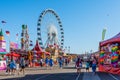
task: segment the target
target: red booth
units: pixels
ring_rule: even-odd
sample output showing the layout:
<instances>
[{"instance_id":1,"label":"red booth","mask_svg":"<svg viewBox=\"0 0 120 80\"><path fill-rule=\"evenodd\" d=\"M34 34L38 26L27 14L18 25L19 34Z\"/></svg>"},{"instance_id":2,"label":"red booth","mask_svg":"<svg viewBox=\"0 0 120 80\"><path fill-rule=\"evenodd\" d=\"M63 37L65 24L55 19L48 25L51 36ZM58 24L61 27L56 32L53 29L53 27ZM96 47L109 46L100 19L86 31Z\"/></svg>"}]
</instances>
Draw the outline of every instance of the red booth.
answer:
<instances>
[{"instance_id":1,"label":"red booth","mask_svg":"<svg viewBox=\"0 0 120 80\"><path fill-rule=\"evenodd\" d=\"M111 38L107 40L100 42L99 46L100 50L99 65L99 71L103 72L107 72L115 74L120 74L120 33Z\"/></svg>"}]
</instances>

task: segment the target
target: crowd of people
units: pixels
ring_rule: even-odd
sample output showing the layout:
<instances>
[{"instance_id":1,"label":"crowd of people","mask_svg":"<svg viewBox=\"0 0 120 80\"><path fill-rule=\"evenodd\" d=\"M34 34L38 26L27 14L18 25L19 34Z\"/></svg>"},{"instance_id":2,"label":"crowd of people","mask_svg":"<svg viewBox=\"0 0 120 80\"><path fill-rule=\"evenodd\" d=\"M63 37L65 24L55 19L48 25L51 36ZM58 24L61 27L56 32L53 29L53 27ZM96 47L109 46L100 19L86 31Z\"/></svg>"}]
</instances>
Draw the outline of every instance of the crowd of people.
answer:
<instances>
[{"instance_id":1,"label":"crowd of people","mask_svg":"<svg viewBox=\"0 0 120 80\"><path fill-rule=\"evenodd\" d=\"M51 70L53 67L54 63L58 63L60 69L62 69L63 65L67 66L69 63L69 59L67 58L62 57L58 57L56 61L52 61L54 60L51 58L46 57L45 62L46 68L49 66ZM43 61L43 60L42 59L42 61Z\"/></svg>"},{"instance_id":2,"label":"crowd of people","mask_svg":"<svg viewBox=\"0 0 120 80\"><path fill-rule=\"evenodd\" d=\"M77 68L77 73L80 73L82 68L83 68L83 62L85 65L86 72L89 72L89 68L91 67L94 74L96 74L96 70L98 63L98 59L97 61L96 57L92 57L92 59L83 60L83 59L79 57L78 56L75 64L76 70Z\"/></svg>"},{"instance_id":3,"label":"crowd of people","mask_svg":"<svg viewBox=\"0 0 120 80\"><path fill-rule=\"evenodd\" d=\"M25 56L21 56L20 58L16 59L13 58L15 57L8 57L6 60L7 65L6 74L14 75L18 74L18 75L22 73L24 76L25 72L25 68L28 67L29 63L25 58ZM53 69L53 66L56 65L56 62L58 66L61 70L63 67L63 66L67 66L69 64L70 60L68 58L64 57L58 57L55 62L52 57L46 57L45 59L41 58L40 58L39 62L38 62L40 67L44 67L45 68L46 66L46 69ZM78 56L75 63L75 66L77 70L77 73L80 73L82 68L83 68L83 63L85 66L86 72L89 72L89 68L92 68L92 70L94 73L95 75L96 73L96 69L98 62L98 60L94 57L92 57L92 59L83 60L82 58Z\"/></svg>"},{"instance_id":4,"label":"crowd of people","mask_svg":"<svg viewBox=\"0 0 120 80\"><path fill-rule=\"evenodd\" d=\"M25 74L25 68L26 64L24 56L21 56L20 59L14 59L14 57L8 57L6 60L7 66L6 70L6 74L15 75L16 72L19 76L20 72L24 72L22 73Z\"/></svg>"},{"instance_id":5,"label":"crowd of people","mask_svg":"<svg viewBox=\"0 0 120 80\"><path fill-rule=\"evenodd\" d=\"M8 56L6 59L7 68L6 69L6 74L15 75L23 74L24 76L25 72L25 68L30 66L28 65L30 64L28 60L27 60L25 56L22 56L18 58L13 58L15 57ZM37 67L46 67L46 69L53 69L53 66L56 65L56 62L61 70L64 64L65 65L67 66L69 63L69 62L68 58L60 57L57 58L55 62L52 58L53 57L46 57L45 59L41 58L40 59L37 63L39 63L39 66ZM36 61L32 62L35 63L35 62ZM34 67L33 65L32 67Z\"/></svg>"}]
</instances>

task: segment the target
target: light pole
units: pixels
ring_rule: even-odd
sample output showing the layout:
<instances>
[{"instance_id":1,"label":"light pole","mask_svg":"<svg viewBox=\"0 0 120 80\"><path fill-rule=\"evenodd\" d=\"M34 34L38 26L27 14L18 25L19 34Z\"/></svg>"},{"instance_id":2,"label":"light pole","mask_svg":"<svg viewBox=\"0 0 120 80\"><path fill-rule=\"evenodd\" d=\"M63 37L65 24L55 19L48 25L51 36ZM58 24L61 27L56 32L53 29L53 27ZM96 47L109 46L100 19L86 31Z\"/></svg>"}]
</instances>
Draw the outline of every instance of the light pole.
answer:
<instances>
[{"instance_id":1,"label":"light pole","mask_svg":"<svg viewBox=\"0 0 120 80\"><path fill-rule=\"evenodd\" d=\"M63 52L67 53L67 47L65 47L65 51Z\"/></svg>"},{"instance_id":2,"label":"light pole","mask_svg":"<svg viewBox=\"0 0 120 80\"><path fill-rule=\"evenodd\" d=\"M6 31L6 35L8 36L9 44L9 54L10 52L10 32L8 31Z\"/></svg>"},{"instance_id":3,"label":"light pole","mask_svg":"<svg viewBox=\"0 0 120 80\"><path fill-rule=\"evenodd\" d=\"M70 45L68 48L68 52L70 55Z\"/></svg>"},{"instance_id":4,"label":"light pole","mask_svg":"<svg viewBox=\"0 0 120 80\"><path fill-rule=\"evenodd\" d=\"M92 53L92 51L94 50L90 50L91 55Z\"/></svg>"}]
</instances>

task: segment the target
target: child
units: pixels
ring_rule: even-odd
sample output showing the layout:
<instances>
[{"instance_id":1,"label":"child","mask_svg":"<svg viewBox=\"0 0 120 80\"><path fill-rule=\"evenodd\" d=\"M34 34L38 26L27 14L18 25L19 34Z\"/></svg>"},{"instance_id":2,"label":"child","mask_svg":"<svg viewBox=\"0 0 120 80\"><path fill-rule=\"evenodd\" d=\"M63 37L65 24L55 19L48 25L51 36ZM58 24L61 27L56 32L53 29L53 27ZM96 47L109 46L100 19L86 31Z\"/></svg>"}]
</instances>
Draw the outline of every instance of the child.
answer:
<instances>
[{"instance_id":1,"label":"child","mask_svg":"<svg viewBox=\"0 0 120 80\"><path fill-rule=\"evenodd\" d=\"M90 68L89 64L89 61L86 61L86 72L89 72L89 66Z\"/></svg>"},{"instance_id":2,"label":"child","mask_svg":"<svg viewBox=\"0 0 120 80\"><path fill-rule=\"evenodd\" d=\"M19 76L19 62L17 62L16 66L16 70Z\"/></svg>"},{"instance_id":3,"label":"child","mask_svg":"<svg viewBox=\"0 0 120 80\"><path fill-rule=\"evenodd\" d=\"M41 57L40 62L40 66L43 67L43 59Z\"/></svg>"},{"instance_id":4,"label":"child","mask_svg":"<svg viewBox=\"0 0 120 80\"><path fill-rule=\"evenodd\" d=\"M94 58L92 65L92 70L95 76L96 72L96 60Z\"/></svg>"}]
</instances>

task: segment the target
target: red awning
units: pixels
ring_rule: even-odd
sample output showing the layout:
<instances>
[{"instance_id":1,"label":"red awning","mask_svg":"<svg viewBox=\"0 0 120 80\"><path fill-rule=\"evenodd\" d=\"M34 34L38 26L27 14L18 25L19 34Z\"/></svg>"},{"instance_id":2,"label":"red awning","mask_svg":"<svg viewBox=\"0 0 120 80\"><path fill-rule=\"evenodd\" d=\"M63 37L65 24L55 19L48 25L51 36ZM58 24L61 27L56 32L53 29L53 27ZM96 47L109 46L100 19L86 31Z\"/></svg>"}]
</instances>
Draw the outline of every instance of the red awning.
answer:
<instances>
[{"instance_id":1,"label":"red awning","mask_svg":"<svg viewBox=\"0 0 120 80\"><path fill-rule=\"evenodd\" d=\"M37 54L42 54L42 52L41 51L37 51Z\"/></svg>"},{"instance_id":2,"label":"red awning","mask_svg":"<svg viewBox=\"0 0 120 80\"><path fill-rule=\"evenodd\" d=\"M37 39L35 47L32 49L32 51L43 52L43 51L40 45L39 44L38 40Z\"/></svg>"},{"instance_id":3,"label":"red awning","mask_svg":"<svg viewBox=\"0 0 120 80\"><path fill-rule=\"evenodd\" d=\"M120 42L120 33L117 34L117 35L107 40L100 42L100 46L103 46L107 44L116 42Z\"/></svg>"},{"instance_id":4,"label":"red awning","mask_svg":"<svg viewBox=\"0 0 120 80\"><path fill-rule=\"evenodd\" d=\"M20 55L16 53L13 52L11 53L6 54L6 56L8 56L19 57Z\"/></svg>"}]
</instances>

